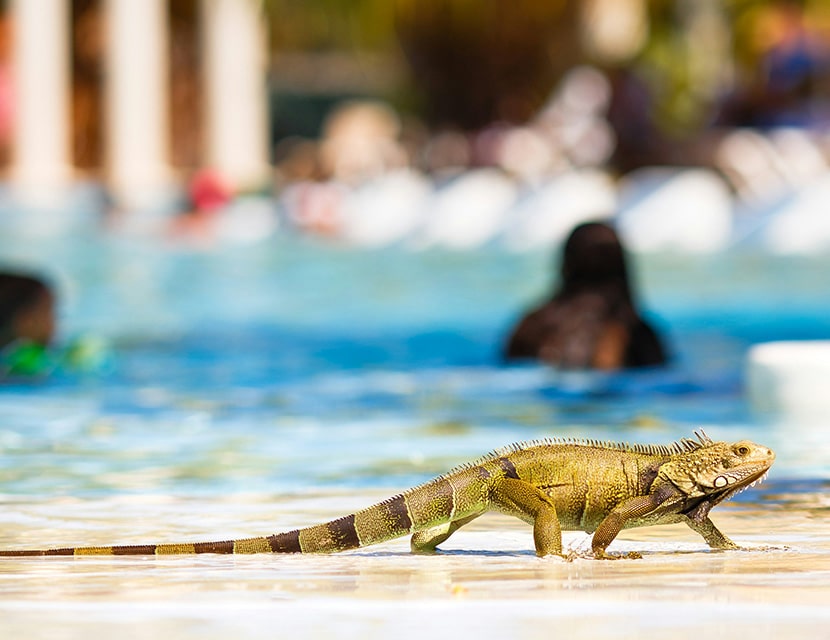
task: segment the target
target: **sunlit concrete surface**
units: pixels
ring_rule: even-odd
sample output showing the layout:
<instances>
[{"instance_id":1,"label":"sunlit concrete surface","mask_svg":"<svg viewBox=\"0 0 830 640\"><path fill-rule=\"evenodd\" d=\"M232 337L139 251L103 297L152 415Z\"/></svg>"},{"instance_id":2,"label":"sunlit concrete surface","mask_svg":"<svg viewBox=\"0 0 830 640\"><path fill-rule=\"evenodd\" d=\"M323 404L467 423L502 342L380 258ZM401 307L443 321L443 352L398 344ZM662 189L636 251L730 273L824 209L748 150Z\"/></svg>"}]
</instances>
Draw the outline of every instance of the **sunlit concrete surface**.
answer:
<instances>
[{"instance_id":1,"label":"sunlit concrete surface","mask_svg":"<svg viewBox=\"0 0 830 640\"><path fill-rule=\"evenodd\" d=\"M683 525L626 531L609 550L642 552L642 560L597 561L587 557L589 535L569 532L564 541L577 557L571 561L534 556L530 529L519 521L500 516L486 516L453 535L438 556L412 556L404 539L346 553L327 556L190 556L168 557L3 558L0 564L0 631L3 637L244 638L302 637L381 638L447 637L460 632L470 637L550 638L725 637L778 638L819 638L830 621L830 554L828 502L825 492L788 494L771 491L758 503L723 504L712 515L717 524L747 550L715 553ZM277 500L262 496L173 501L155 497L114 498L105 500L23 502L5 500L0 522L0 546L185 540L269 533L341 515L384 496L375 492L361 495L309 495Z\"/></svg>"}]
</instances>

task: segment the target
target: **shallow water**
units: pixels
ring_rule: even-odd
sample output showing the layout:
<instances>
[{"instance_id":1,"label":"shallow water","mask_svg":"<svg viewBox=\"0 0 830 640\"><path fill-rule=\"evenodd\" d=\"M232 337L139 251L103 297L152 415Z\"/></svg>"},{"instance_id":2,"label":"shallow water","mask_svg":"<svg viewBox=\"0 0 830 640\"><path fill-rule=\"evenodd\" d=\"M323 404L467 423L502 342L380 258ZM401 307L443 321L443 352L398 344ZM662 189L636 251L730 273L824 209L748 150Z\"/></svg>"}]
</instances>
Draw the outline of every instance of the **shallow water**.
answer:
<instances>
[{"instance_id":1,"label":"shallow water","mask_svg":"<svg viewBox=\"0 0 830 640\"><path fill-rule=\"evenodd\" d=\"M447 635L447 631L534 638L564 631L571 637L637 637L656 632L678 637L734 635L736 626L753 637L821 637L830 589L828 526L830 450L826 421L768 419L751 413L742 392L743 354L754 341L830 336L830 303L825 288L830 260L773 258L739 253L707 258L651 257L635 263L643 302L671 344L676 360L668 371L609 376L562 375L539 367L503 367L497 349L513 318L549 288L551 256L485 250L468 253L390 251L365 252L284 239L269 245L204 252L92 236L62 243L0 241L3 263L46 267L61 288L62 343L84 335L103 345L82 370L59 364L45 379L9 381L0 390L0 548L195 540L266 534L343 515L510 442L552 436L667 443L702 427L715 439L751 438L774 448L779 456L767 482L715 510L712 517L730 537L757 550L714 554L685 526L626 531L612 549L642 551L642 561L541 560L534 557L529 527L504 517L485 517L452 536L439 557L411 557L405 540L332 557L6 559L0 566L0 635L7 637L271 637L292 631L308 637L336 631L339 637ZM580 553L590 547L587 534L567 534L566 544Z\"/></svg>"}]
</instances>

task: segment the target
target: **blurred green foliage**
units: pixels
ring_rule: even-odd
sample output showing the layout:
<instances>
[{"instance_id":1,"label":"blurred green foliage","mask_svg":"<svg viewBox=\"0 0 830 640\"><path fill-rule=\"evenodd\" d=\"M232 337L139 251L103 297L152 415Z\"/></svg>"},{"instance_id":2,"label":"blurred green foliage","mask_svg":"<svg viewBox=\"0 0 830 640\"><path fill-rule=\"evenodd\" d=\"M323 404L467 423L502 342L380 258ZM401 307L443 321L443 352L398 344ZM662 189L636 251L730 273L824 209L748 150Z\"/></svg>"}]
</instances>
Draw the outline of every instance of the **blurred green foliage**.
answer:
<instances>
[{"instance_id":1,"label":"blurred green foliage","mask_svg":"<svg viewBox=\"0 0 830 640\"><path fill-rule=\"evenodd\" d=\"M394 0L264 0L264 7L267 14L273 50L306 51L329 51L333 50L352 51L392 51L396 41L394 26Z\"/></svg>"},{"instance_id":2,"label":"blurred green foliage","mask_svg":"<svg viewBox=\"0 0 830 640\"><path fill-rule=\"evenodd\" d=\"M569 67L583 62L607 64L591 58L584 45L586 7L599 0L263 0L269 23L273 51L338 52L345 55L369 52L398 60L405 76L399 88L420 94L423 114L432 124L449 124L472 128L497 119L523 120L538 108ZM615 62L641 75L652 90L660 126L668 132L693 130L706 124L712 105L735 88L756 81L764 52L780 34L780 10L783 5L803 13L806 26L824 37L830 36L830 2L825 0L643 0L648 19L648 36L642 49L629 59Z\"/></svg>"}]
</instances>

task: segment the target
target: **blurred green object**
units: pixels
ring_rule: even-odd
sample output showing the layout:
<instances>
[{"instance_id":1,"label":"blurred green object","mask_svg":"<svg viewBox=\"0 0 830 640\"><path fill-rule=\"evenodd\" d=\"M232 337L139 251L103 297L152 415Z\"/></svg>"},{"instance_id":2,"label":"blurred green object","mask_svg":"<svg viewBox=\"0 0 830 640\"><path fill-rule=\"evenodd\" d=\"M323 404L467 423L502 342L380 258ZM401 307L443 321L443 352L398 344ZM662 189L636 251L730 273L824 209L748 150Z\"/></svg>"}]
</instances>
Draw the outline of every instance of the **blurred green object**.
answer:
<instances>
[{"instance_id":1,"label":"blurred green object","mask_svg":"<svg viewBox=\"0 0 830 640\"><path fill-rule=\"evenodd\" d=\"M75 372L92 373L98 373L108 369L112 362L112 354L108 343L102 338L95 336L81 336L71 341L64 351L61 364L64 368Z\"/></svg>"},{"instance_id":2,"label":"blurred green object","mask_svg":"<svg viewBox=\"0 0 830 640\"><path fill-rule=\"evenodd\" d=\"M0 352L0 367L3 377L31 377L47 375L55 368L55 359L47 347L31 341L19 340L10 344Z\"/></svg>"},{"instance_id":3,"label":"blurred green object","mask_svg":"<svg viewBox=\"0 0 830 640\"><path fill-rule=\"evenodd\" d=\"M73 373L97 374L107 371L112 365L112 353L107 341L93 336L81 336L73 340L63 349L51 348L31 341L17 340L0 351L0 378L31 378L48 376L58 368Z\"/></svg>"}]
</instances>

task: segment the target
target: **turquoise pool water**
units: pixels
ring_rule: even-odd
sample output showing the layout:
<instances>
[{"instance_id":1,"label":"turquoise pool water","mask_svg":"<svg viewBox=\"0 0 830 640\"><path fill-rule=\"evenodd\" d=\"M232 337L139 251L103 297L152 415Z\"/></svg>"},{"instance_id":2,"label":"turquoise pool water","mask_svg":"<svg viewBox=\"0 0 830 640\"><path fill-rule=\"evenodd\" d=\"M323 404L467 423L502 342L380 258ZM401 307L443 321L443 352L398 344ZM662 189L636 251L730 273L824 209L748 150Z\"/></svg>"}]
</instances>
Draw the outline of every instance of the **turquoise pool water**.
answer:
<instances>
[{"instance_id":1,"label":"turquoise pool water","mask_svg":"<svg viewBox=\"0 0 830 640\"><path fill-rule=\"evenodd\" d=\"M481 249L474 252L363 251L288 237L257 246L206 251L120 238L80 237L66 241L6 239L0 241L0 261L6 266L33 267L52 276L61 293L61 343L83 339L103 346L85 371L61 366L42 379L6 381L0 388L0 543L2 547L185 539L266 533L346 513L510 442L553 435L667 443L702 427L715 439L751 438L775 448L779 457L768 481L723 509L732 535L762 545L807 545L794 555L781 552L773 561L717 559L675 561L661 550L700 550L700 541L680 529L667 538L636 534L650 543L656 563L625 571L638 598L631 608L613 568L542 568L532 554L529 533L521 523L504 524L505 534L457 533L459 547L490 549L496 556L452 555L441 579L432 560L406 559L405 544L337 559L268 559L259 564L217 558L163 563L10 564L0 569L1 629L31 636L46 611L52 623L44 637L83 637L92 627L119 633L142 628L125 637L212 637L204 628L228 629L246 618L245 637L271 637L253 621L295 616L292 629L317 631L350 619L344 638L393 628L397 615L415 624L424 606L444 629L460 611L479 616L482 601L456 611L442 599L481 587L480 598L519 598L520 629L533 629L539 597L550 605L552 583L570 585L588 599L562 601L544 614L559 619L598 599L634 630L652 588L674 570L701 582L688 607L703 598L711 614L725 598L744 603L729 616L750 620L791 586L802 597L781 615L818 620L830 578L830 550L821 536L827 525L830 449L827 425L776 420L751 413L742 390L744 355L749 345L766 340L830 337L829 258L786 258L739 252L711 257L649 256L634 261L642 304L665 335L675 358L668 371L618 375L563 375L538 366L503 367L498 349L513 319L550 288L553 255ZM743 599L743 584L761 579L776 587L764 597ZM572 619L576 637L597 632ZM701 629L689 622L681 626L691 637ZM493 628L511 629L506 613ZM361 613L345 615L357 597ZM224 603L206 613L203 601ZM684 601L669 608L686 616Z\"/></svg>"},{"instance_id":2,"label":"turquoise pool water","mask_svg":"<svg viewBox=\"0 0 830 640\"><path fill-rule=\"evenodd\" d=\"M34 267L52 276L61 293L62 343L84 336L106 343L106 356L88 372L58 369L46 379L7 382L0 390L0 492L5 494L96 495L129 491L180 494L246 491L282 493L314 487L401 487L507 442L549 435L584 436L616 440L669 441L702 426L718 437L751 435L781 449L775 476L820 479L830 476L830 456L819 429L806 430L804 451L791 441L792 425L779 426L749 412L742 391L743 356L748 345L763 340L830 337L830 300L825 289L830 260L781 258L739 253L706 258L667 256L636 259L635 266L643 307L665 334L675 359L670 371L608 376L560 375L540 367L504 367L499 358L500 344L515 317L550 288L554 257L543 253L518 254L497 250L470 252L365 251L289 238L253 247L205 251L114 238L80 237L68 242L8 241L0 246L4 264Z\"/></svg>"}]
</instances>

